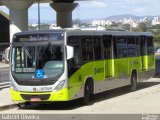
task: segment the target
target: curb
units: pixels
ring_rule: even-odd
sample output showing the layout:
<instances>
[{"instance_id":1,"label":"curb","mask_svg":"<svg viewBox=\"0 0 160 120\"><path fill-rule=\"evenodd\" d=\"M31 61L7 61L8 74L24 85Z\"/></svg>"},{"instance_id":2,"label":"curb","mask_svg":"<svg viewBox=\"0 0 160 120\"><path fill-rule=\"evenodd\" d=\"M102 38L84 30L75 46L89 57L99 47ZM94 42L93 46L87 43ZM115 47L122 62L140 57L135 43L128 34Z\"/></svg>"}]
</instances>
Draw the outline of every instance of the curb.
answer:
<instances>
[{"instance_id":1,"label":"curb","mask_svg":"<svg viewBox=\"0 0 160 120\"><path fill-rule=\"evenodd\" d=\"M2 111L15 108L17 107L17 104L14 103L12 104L1 106L0 107L0 111ZM2 90L2 89L10 87L10 82L2 82L4 83L0 83L0 90Z\"/></svg>"},{"instance_id":2,"label":"curb","mask_svg":"<svg viewBox=\"0 0 160 120\"><path fill-rule=\"evenodd\" d=\"M2 111L15 108L17 107L17 104L9 104L11 105L0 106L0 111Z\"/></svg>"},{"instance_id":3,"label":"curb","mask_svg":"<svg viewBox=\"0 0 160 120\"><path fill-rule=\"evenodd\" d=\"M18 108L18 104L17 102L17 104L15 103L8 105L0 106L0 111L2 111L10 109ZM19 107L20 108L26 104L24 103L26 102L19 103L20 105L21 107Z\"/></svg>"},{"instance_id":4,"label":"curb","mask_svg":"<svg viewBox=\"0 0 160 120\"><path fill-rule=\"evenodd\" d=\"M0 82L0 86L9 85L11 83L9 82L2 82L1 84Z\"/></svg>"},{"instance_id":5,"label":"curb","mask_svg":"<svg viewBox=\"0 0 160 120\"><path fill-rule=\"evenodd\" d=\"M10 87L10 82L2 82L4 83L0 83L0 90L6 88Z\"/></svg>"}]
</instances>

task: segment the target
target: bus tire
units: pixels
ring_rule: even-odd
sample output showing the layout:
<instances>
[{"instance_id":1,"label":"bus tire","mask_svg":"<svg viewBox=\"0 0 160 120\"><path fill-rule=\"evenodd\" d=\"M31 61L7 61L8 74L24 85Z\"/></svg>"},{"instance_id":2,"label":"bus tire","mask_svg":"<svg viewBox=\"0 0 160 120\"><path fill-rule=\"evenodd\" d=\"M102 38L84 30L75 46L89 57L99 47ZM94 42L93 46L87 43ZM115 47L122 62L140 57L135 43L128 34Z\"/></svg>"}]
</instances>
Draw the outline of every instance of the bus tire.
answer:
<instances>
[{"instance_id":1,"label":"bus tire","mask_svg":"<svg viewBox=\"0 0 160 120\"><path fill-rule=\"evenodd\" d=\"M89 81L88 80L85 84L84 93L84 97L82 98L82 102L84 105L88 105L90 102L90 97L91 89Z\"/></svg>"},{"instance_id":2,"label":"bus tire","mask_svg":"<svg viewBox=\"0 0 160 120\"><path fill-rule=\"evenodd\" d=\"M135 72L133 72L131 76L131 80L130 91L133 92L137 90L137 76Z\"/></svg>"}]
</instances>

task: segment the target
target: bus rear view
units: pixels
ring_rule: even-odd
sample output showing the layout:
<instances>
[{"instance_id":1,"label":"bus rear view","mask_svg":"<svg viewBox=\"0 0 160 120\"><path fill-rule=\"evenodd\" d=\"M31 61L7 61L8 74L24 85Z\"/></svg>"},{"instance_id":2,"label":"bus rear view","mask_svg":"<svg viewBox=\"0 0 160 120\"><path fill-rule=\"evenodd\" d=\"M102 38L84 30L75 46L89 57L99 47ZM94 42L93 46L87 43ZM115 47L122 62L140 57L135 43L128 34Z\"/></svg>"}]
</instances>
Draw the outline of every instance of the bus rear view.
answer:
<instances>
[{"instance_id":1,"label":"bus rear view","mask_svg":"<svg viewBox=\"0 0 160 120\"><path fill-rule=\"evenodd\" d=\"M67 77L65 69L66 66L65 61L65 45L64 43L65 35L64 31L57 31L59 32L46 33L48 32L36 33L31 33L27 32L15 34L13 40L11 51L11 70L10 74L11 78L11 96L13 101L19 101L17 102L26 101L36 102L51 101L68 101Z\"/></svg>"}]
</instances>

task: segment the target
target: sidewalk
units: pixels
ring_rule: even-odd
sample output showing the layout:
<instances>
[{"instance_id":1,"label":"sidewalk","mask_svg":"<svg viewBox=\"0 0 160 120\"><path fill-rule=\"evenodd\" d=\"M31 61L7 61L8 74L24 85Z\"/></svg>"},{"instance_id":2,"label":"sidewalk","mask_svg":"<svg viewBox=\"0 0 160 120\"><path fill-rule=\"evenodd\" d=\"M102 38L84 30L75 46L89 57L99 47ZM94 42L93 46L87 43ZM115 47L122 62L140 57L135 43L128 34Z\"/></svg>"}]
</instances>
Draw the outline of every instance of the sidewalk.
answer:
<instances>
[{"instance_id":1,"label":"sidewalk","mask_svg":"<svg viewBox=\"0 0 160 120\"><path fill-rule=\"evenodd\" d=\"M7 109L16 107L16 104L12 102L10 96L10 91L9 93L10 88L4 88L6 89L1 89L0 92L0 111L5 110Z\"/></svg>"},{"instance_id":2,"label":"sidewalk","mask_svg":"<svg viewBox=\"0 0 160 120\"><path fill-rule=\"evenodd\" d=\"M0 62L0 69L2 69L10 66L9 65L8 63L4 63Z\"/></svg>"},{"instance_id":3,"label":"sidewalk","mask_svg":"<svg viewBox=\"0 0 160 120\"><path fill-rule=\"evenodd\" d=\"M2 63L0 62L0 90L2 85L1 84L2 84L6 85L3 83L9 82L9 64L5 63Z\"/></svg>"},{"instance_id":4,"label":"sidewalk","mask_svg":"<svg viewBox=\"0 0 160 120\"><path fill-rule=\"evenodd\" d=\"M6 73L4 72L9 69L9 64L7 63L1 63L0 61L0 74L3 76L0 76L4 79L8 79L7 80L8 81L5 80L0 82L0 111L5 110L7 109L16 107L16 104L11 101L10 94L9 81L8 80L9 78L8 77L10 76L6 76L6 78L5 77Z\"/></svg>"}]
</instances>

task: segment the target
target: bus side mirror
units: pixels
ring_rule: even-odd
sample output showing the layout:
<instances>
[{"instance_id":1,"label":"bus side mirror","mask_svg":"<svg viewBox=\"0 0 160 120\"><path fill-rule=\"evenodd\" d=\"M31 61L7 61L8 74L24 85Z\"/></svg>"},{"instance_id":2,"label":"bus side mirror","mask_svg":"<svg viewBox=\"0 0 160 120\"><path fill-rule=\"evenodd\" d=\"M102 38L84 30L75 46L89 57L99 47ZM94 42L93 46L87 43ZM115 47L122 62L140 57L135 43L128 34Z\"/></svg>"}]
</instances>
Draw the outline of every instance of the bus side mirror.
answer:
<instances>
[{"instance_id":1,"label":"bus side mirror","mask_svg":"<svg viewBox=\"0 0 160 120\"><path fill-rule=\"evenodd\" d=\"M66 46L67 52L67 60L68 60L72 58L73 58L74 54L74 48L71 46Z\"/></svg>"}]
</instances>

